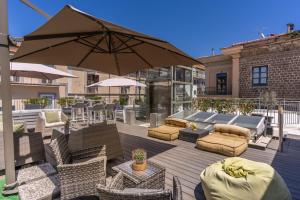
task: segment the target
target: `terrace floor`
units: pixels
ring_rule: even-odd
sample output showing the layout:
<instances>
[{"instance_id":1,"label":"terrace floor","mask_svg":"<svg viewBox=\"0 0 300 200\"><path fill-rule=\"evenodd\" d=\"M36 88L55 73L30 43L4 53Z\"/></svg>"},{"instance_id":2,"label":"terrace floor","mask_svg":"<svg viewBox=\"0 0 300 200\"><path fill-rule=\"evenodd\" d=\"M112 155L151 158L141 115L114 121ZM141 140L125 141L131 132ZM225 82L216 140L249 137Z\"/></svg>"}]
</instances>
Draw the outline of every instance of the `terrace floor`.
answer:
<instances>
[{"instance_id":1,"label":"terrace floor","mask_svg":"<svg viewBox=\"0 0 300 200\"><path fill-rule=\"evenodd\" d=\"M147 137L147 128L136 126L127 126L129 125L118 123L118 129L121 134L121 140L125 153L125 159L131 159L131 150L140 147L146 149L150 160L154 161L166 167L166 188L172 188L172 176L179 176L182 186L184 200L195 199L204 199L200 181L200 173L209 165L226 157L221 155L196 149L195 144L179 140L168 142L163 141ZM278 152L277 153L278 141L273 140L266 151L250 148L240 156L255 161L268 163L276 169L286 182L294 199L300 199L300 140L293 138L287 138L284 143L284 149L282 153ZM116 161L113 163L109 163L109 165L113 165L120 161Z\"/></svg>"},{"instance_id":2,"label":"terrace floor","mask_svg":"<svg viewBox=\"0 0 300 200\"><path fill-rule=\"evenodd\" d=\"M209 165L226 157L221 155L196 149L194 144L187 142L178 140L170 142L163 141L147 137L147 128L138 126L131 126L121 123L117 123L118 129L120 133L121 141L125 154L125 160L131 160L131 151L136 148L145 148L150 159L166 167L166 188L172 188L172 176L178 176L181 182L183 191L183 200L198 199L204 199L200 181L200 172ZM270 164L276 169L286 182L294 199L300 199L300 148L300 138L287 138L284 143L284 151L281 153L277 152L278 142L274 139L265 151L249 148L241 157ZM0 165L3 165L3 140L1 132L0 135ZM121 160L113 160L108 163L108 168L125 161Z\"/></svg>"}]
</instances>

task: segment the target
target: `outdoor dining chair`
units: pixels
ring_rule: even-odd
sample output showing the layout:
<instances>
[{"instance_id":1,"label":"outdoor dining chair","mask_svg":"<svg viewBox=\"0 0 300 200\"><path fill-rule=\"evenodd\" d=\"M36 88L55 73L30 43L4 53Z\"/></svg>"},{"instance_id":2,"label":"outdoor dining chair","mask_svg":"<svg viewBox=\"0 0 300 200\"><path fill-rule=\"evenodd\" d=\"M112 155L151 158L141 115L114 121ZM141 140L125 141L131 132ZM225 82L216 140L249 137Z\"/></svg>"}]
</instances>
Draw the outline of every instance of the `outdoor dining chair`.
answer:
<instances>
[{"instance_id":1,"label":"outdoor dining chair","mask_svg":"<svg viewBox=\"0 0 300 200\"><path fill-rule=\"evenodd\" d=\"M115 104L106 104L105 107L105 120L110 119L114 121L115 121Z\"/></svg>"},{"instance_id":2,"label":"outdoor dining chair","mask_svg":"<svg viewBox=\"0 0 300 200\"><path fill-rule=\"evenodd\" d=\"M72 110L71 111L71 115L72 121L76 121L80 120L84 121L85 119L85 109L87 106L88 105L84 102L78 102L76 103L71 106Z\"/></svg>"},{"instance_id":3,"label":"outdoor dining chair","mask_svg":"<svg viewBox=\"0 0 300 200\"><path fill-rule=\"evenodd\" d=\"M105 111L105 105L103 103L99 103L94 105L93 106L88 108L89 116L89 120L95 121L94 122L98 120L102 122L104 117L104 115L103 115Z\"/></svg>"}]
</instances>

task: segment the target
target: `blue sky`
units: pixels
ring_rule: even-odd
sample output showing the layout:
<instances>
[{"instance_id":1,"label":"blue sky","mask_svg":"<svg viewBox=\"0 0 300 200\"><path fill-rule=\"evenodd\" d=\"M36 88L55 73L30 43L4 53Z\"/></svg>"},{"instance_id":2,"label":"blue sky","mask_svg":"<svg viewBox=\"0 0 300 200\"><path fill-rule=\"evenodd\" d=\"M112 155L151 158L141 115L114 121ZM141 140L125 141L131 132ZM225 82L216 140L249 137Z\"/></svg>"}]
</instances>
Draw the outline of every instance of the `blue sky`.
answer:
<instances>
[{"instance_id":1,"label":"blue sky","mask_svg":"<svg viewBox=\"0 0 300 200\"><path fill-rule=\"evenodd\" d=\"M29 0L34 4L52 16L61 9L65 4L70 4L86 12L98 17L112 22L168 41L175 45L190 55L196 57L208 55L211 53L211 48L215 48L218 52L219 48L241 41L254 39L258 38L259 32L264 32L265 36L271 33L281 33L286 31L286 24L290 22L295 23L296 29L300 28L300 16L299 12L300 4L300 0L195 0L105 0ZM17 0L8 0L9 4L9 31L12 36L22 36L31 32L44 23L46 19Z\"/></svg>"}]
</instances>

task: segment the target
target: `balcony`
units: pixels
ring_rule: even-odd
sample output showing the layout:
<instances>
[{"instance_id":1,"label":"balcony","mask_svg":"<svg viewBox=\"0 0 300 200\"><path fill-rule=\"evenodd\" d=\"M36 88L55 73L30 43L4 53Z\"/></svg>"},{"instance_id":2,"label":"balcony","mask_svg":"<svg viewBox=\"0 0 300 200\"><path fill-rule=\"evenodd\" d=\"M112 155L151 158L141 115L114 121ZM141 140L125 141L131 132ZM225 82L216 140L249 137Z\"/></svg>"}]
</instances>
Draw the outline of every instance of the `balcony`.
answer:
<instances>
[{"instance_id":1,"label":"balcony","mask_svg":"<svg viewBox=\"0 0 300 200\"><path fill-rule=\"evenodd\" d=\"M225 96L228 95L232 95L232 91L231 88L228 88L218 89L215 87L206 87L204 93L204 95L216 96L221 95Z\"/></svg>"}]
</instances>

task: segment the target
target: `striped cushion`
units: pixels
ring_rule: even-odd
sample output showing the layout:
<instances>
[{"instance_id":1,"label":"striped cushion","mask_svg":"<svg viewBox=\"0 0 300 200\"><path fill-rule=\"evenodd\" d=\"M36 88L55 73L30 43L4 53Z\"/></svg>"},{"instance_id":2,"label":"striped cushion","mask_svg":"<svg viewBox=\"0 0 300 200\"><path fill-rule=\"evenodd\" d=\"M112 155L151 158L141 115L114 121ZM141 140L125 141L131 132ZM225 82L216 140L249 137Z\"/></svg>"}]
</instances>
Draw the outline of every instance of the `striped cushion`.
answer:
<instances>
[{"instance_id":1,"label":"striped cushion","mask_svg":"<svg viewBox=\"0 0 300 200\"><path fill-rule=\"evenodd\" d=\"M58 165L64 164L68 164L71 163L71 154L68 148L67 142L66 138L64 134L61 134L56 137L56 138L51 141L49 145L52 150L55 157L56 161Z\"/></svg>"}]
</instances>

